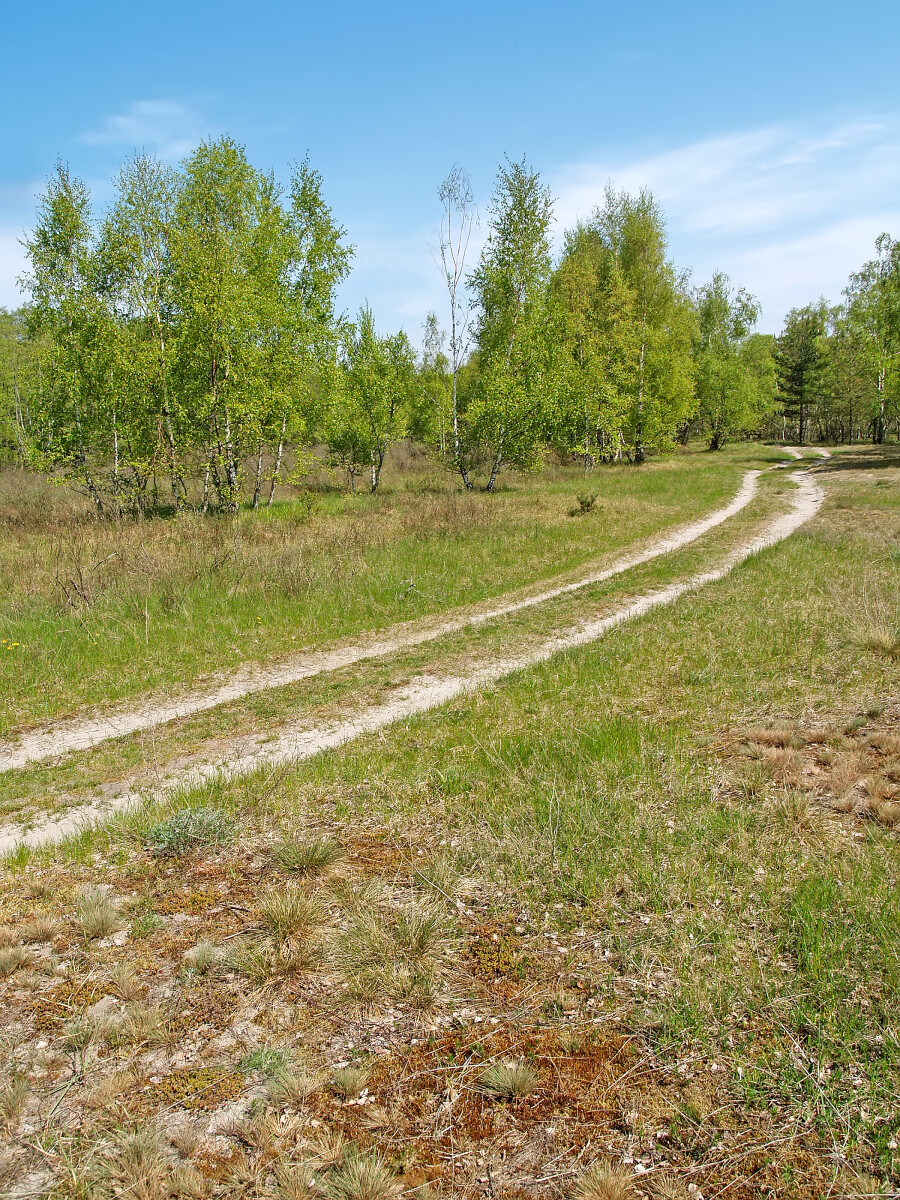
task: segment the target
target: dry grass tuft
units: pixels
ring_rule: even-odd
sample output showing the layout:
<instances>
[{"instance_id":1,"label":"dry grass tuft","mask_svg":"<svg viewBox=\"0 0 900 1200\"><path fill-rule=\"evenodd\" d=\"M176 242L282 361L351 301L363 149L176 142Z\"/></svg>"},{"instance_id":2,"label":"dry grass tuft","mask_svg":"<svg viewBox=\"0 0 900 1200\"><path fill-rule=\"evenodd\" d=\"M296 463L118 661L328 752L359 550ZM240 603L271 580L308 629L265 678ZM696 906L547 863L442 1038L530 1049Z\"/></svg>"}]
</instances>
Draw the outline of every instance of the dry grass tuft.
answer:
<instances>
[{"instance_id":1,"label":"dry grass tuft","mask_svg":"<svg viewBox=\"0 0 900 1200\"><path fill-rule=\"evenodd\" d=\"M900 824L900 802L893 800L878 803L871 808L872 814L879 823L889 828L897 828Z\"/></svg>"},{"instance_id":2,"label":"dry grass tuft","mask_svg":"<svg viewBox=\"0 0 900 1200\"><path fill-rule=\"evenodd\" d=\"M608 1163L596 1163L583 1176L572 1193L572 1200L631 1200L638 1195L633 1182L633 1176L623 1167Z\"/></svg>"},{"instance_id":3,"label":"dry grass tuft","mask_svg":"<svg viewBox=\"0 0 900 1200\"><path fill-rule=\"evenodd\" d=\"M0 978L6 978L21 968L31 964L33 957L31 950L27 946L13 944L0 948Z\"/></svg>"},{"instance_id":4,"label":"dry grass tuft","mask_svg":"<svg viewBox=\"0 0 900 1200\"><path fill-rule=\"evenodd\" d=\"M135 1046L142 1045L161 1045L166 1042L168 1035L165 1013L159 1005L146 1005L138 1003L128 1003L109 1023L105 1038L112 1043Z\"/></svg>"},{"instance_id":5,"label":"dry grass tuft","mask_svg":"<svg viewBox=\"0 0 900 1200\"><path fill-rule=\"evenodd\" d=\"M79 894L76 904L76 921L86 942L107 937L119 929L121 925L121 914L117 905L102 889L87 887Z\"/></svg>"},{"instance_id":6,"label":"dry grass tuft","mask_svg":"<svg viewBox=\"0 0 900 1200\"><path fill-rule=\"evenodd\" d=\"M115 1110L122 1097L128 1095L138 1084L138 1074L130 1067L103 1078L92 1090L86 1098L85 1102L89 1107L99 1110Z\"/></svg>"},{"instance_id":7,"label":"dry grass tuft","mask_svg":"<svg viewBox=\"0 0 900 1200\"><path fill-rule=\"evenodd\" d=\"M334 1169L327 1178L325 1192L329 1200L389 1200L402 1192L402 1186L395 1175L381 1158L376 1155L353 1152L347 1154L343 1163Z\"/></svg>"},{"instance_id":8,"label":"dry grass tuft","mask_svg":"<svg viewBox=\"0 0 900 1200\"><path fill-rule=\"evenodd\" d=\"M800 748L806 741L795 727L780 727L771 729L763 728L755 728L748 731L746 736L749 743L770 749Z\"/></svg>"},{"instance_id":9,"label":"dry grass tuft","mask_svg":"<svg viewBox=\"0 0 900 1200\"><path fill-rule=\"evenodd\" d=\"M19 945L22 940L21 930L17 927L12 925L4 925L0 927L0 948L5 948Z\"/></svg>"},{"instance_id":10,"label":"dry grass tuft","mask_svg":"<svg viewBox=\"0 0 900 1200\"><path fill-rule=\"evenodd\" d=\"M60 931L59 923L51 917L45 916L38 916L22 924L20 928L22 940L27 943L36 944L45 944L53 941Z\"/></svg>"},{"instance_id":11,"label":"dry grass tuft","mask_svg":"<svg viewBox=\"0 0 900 1200\"><path fill-rule=\"evenodd\" d=\"M863 642L864 646L879 657L894 661L900 660L900 627L879 624L872 627L864 637Z\"/></svg>"},{"instance_id":12,"label":"dry grass tuft","mask_svg":"<svg viewBox=\"0 0 900 1200\"><path fill-rule=\"evenodd\" d=\"M371 1071L369 1067L362 1064L355 1064L334 1071L331 1082L331 1088L336 1094L348 1099L353 1099L359 1096L367 1086L371 1077Z\"/></svg>"},{"instance_id":13,"label":"dry grass tuft","mask_svg":"<svg viewBox=\"0 0 900 1200\"><path fill-rule=\"evenodd\" d=\"M690 1200L690 1194L684 1184L676 1176L665 1174L652 1181L652 1195L655 1200Z\"/></svg>"},{"instance_id":14,"label":"dry grass tuft","mask_svg":"<svg viewBox=\"0 0 900 1200\"><path fill-rule=\"evenodd\" d=\"M272 888L263 894L258 903L257 909L263 931L277 945L296 939L308 940L324 925L324 914L318 901L300 888L295 886Z\"/></svg>"},{"instance_id":15,"label":"dry grass tuft","mask_svg":"<svg viewBox=\"0 0 900 1200\"><path fill-rule=\"evenodd\" d=\"M0 1119L10 1131L16 1124L24 1111L29 1092L28 1081L23 1077L13 1077L0 1084Z\"/></svg>"},{"instance_id":16,"label":"dry grass tuft","mask_svg":"<svg viewBox=\"0 0 900 1200\"><path fill-rule=\"evenodd\" d=\"M223 951L209 940L203 940L184 954L184 961L189 969L200 975L206 974L221 963L223 959Z\"/></svg>"},{"instance_id":17,"label":"dry grass tuft","mask_svg":"<svg viewBox=\"0 0 900 1200\"><path fill-rule=\"evenodd\" d=\"M321 1197L322 1193L315 1179L313 1169L305 1163L286 1163L278 1162L275 1166L271 1190L272 1200L316 1200Z\"/></svg>"},{"instance_id":18,"label":"dry grass tuft","mask_svg":"<svg viewBox=\"0 0 900 1200\"><path fill-rule=\"evenodd\" d=\"M321 837L307 842L283 841L274 849L273 858L279 868L287 872L310 878L322 875L342 859L344 853L342 847L333 838Z\"/></svg>"},{"instance_id":19,"label":"dry grass tuft","mask_svg":"<svg viewBox=\"0 0 900 1200\"><path fill-rule=\"evenodd\" d=\"M118 963L111 967L108 973L108 981L114 995L124 1001L136 1001L146 992L146 985L141 982L135 974L132 967L127 963Z\"/></svg>"},{"instance_id":20,"label":"dry grass tuft","mask_svg":"<svg viewBox=\"0 0 900 1200\"><path fill-rule=\"evenodd\" d=\"M98 1158L90 1173L90 1196L130 1197L134 1200L186 1200L190 1197L201 1197L208 1193L203 1178L191 1167L175 1166L166 1150L162 1136L154 1129L140 1129L134 1132L120 1131L114 1134L110 1148Z\"/></svg>"},{"instance_id":21,"label":"dry grass tuft","mask_svg":"<svg viewBox=\"0 0 900 1200\"><path fill-rule=\"evenodd\" d=\"M268 1083L268 1093L271 1103L277 1107L286 1107L295 1108L301 1105L322 1087L322 1077L303 1066L297 1067L286 1067L278 1071Z\"/></svg>"},{"instance_id":22,"label":"dry grass tuft","mask_svg":"<svg viewBox=\"0 0 900 1200\"><path fill-rule=\"evenodd\" d=\"M772 779L777 785L793 787L800 783L803 765L802 757L797 749L779 748L771 748L764 751L764 760Z\"/></svg>"},{"instance_id":23,"label":"dry grass tuft","mask_svg":"<svg viewBox=\"0 0 900 1200\"><path fill-rule=\"evenodd\" d=\"M530 1064L522 1062L511 1062L500 1064L493 1064L484 1070L477 1081L478 1090L499 1100L519 1100L532 1093L538 1085L539 1077L538 1073Z\"/></svg>"},{"instance_id":24,"label":"dry grass tuft","mask_svg":"<svg viewBox=\"0 0 900 1200\"><path fill-rule=\"evenodd\" d=\"M52 879L35 876L30 879L26 884L24 889L26 897L31 900L48 900L56 894L56 885Z\"/></svg>"},{"instance_id":25,"label":"dry grass tuft","mask_svg":"<svg viewBox=\"0 0 900 1200\"><path fill-rule=\"evenodd\" d=\"M870 802L879 803L894 800L900 792L900 788L892 781L880 774L874 774L866 777L863 785Z\"/></svg>"},{"instance_id":26,"label":"dry grass tuft","mask_svg":"<svg viewBox=\"0 0 900 1200\"><path fill-rule=\"evenodd\" d=\"M868 765L866 755L857 751L840 754L833 764L829 773L829 787L835 797L840 798L845 796L856 787L865 777Z\"/></svg>"},{"instance_id":27,"label":"dry grass tuft","mask_svg":"<svg viewBox=\"0 0 900 1200\"><path fill-rule=\"evenodd\" d=\"M83 1015L65 1023L60 1039L60 1044L63 1049L71 1053L82 1053L104 1036L106 1032L105 1023L87 1015Z\"/></svg>"},{"instance_id":28,"label":"dry grass tuft","mask_svg":"<svg viewBox=\"0 0 900 1200\"><path fill-rule=\"evenodd\" d=\"M338 943L339 962L347 978L351 996L363 1003L369 1003L379 996L402 1000L421 1010L426 1010L434 1004L438 979L447 942L445 919L438 909L428 904L415 903L406 907L383 913L371 908L362 908L353 913Z\"/></svg>"}]
</instances>

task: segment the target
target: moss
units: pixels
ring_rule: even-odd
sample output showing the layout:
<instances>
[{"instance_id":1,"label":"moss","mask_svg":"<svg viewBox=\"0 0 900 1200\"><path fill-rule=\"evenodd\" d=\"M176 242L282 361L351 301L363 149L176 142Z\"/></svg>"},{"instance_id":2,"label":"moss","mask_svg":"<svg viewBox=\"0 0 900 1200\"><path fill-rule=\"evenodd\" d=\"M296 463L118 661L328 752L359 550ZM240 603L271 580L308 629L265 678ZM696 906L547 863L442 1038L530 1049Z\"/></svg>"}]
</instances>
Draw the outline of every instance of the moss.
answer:
<instances>
[{"instance_id":1,"label":"moss","mask_svg":"<svg viewBox=\"0 0 900 1200\"><path fill-rule=\"evenodd\" d=\"M473 931L466 953L468 969L475 975L485 978L502 978L521 981L526 978L530 963L527 955L520 950L520 938L499 926L483 925Z\"/></svg>"},{"instance_id":2,"label":"moss","mask_svg":"<svg viewBox=\"0 0 900 1200\"><path fill-rule=\"evenodd\" d=\"M178 1069L148 1087L145 1095L152 1103L164 1106L176 1105L189 1110L201 1110L211 1111L227 1101L237 1098L245 1087L242 1076L229 1070L211 1067Z\"/></svg>"},{"instance_id":3,"label":"moss","mask_svg":"<svg viewBox=\"0 0 900 1200\"><path fill-rule=\"evenodd\" d=\"M158 899L153 901L152 907L154 912L161 915L172 915L181 913L193 915L199 915L220 902L221 898L217 893L209 890L202 889L198 890L175 891L163 895Z\"/></svg>"}]
</instances>

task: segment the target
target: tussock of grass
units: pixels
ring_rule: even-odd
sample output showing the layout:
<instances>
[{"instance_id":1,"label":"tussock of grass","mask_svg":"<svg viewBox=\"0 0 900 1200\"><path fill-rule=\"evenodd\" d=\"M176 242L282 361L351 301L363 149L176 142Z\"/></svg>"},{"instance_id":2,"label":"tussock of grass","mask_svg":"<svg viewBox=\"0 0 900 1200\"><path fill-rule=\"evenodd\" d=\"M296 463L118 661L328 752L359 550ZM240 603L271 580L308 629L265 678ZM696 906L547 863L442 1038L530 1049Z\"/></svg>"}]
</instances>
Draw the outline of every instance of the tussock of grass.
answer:
<instances>
[{"instance_id":1,"label":"tussock of grass","mask_svg":"<svg viewBox=\"0 0 900 1200\"><path fill-rule=\"evenodd\" d=\"M37 916L22 924L20 931L23 942L34 944L51 943L60 931L59 923L55 919L44 916Z\"/></svg>"},{"instance_id":2,"label":"tussock of grass","mask_svg":"<svg viewBox=\"0 0 900 1200\"><path fill-rule=\"evenodd\" d=\"M333 838L322 837L304 842L286 840L280 843L273 852L274 861L281 870L303 877L316 877L324 873L343 858L343 850Z\"/></svg>"},{"instance_id":3,"label":"tussock of grass","mask_svg":"<svg viewBox=\"0 0 900 1200\"><path fill-rule=\"evenodd\" d=\"M274 1072L268 1084L268 1093L271 1103L277 1107L299 1107L320 1089L323 1084L321 1075L302 1066L283 1066Z\"/></svg>"},{"instance_id":4,"label":"tussock of grass","mask_svg":"<svg viewBox=\"0 0 900 1200\"><path fill-rule=\"evenodd\" d=\"M6 978L22 968L30 965L33 960L32 951L26 946L13 944L0 948L0 978Z\"/></svg>"},{"instance_id":5,"label":"tussock of grass","mask_svg":"<svg viewBox=\"0 0 900 1200\"><path fill-rule=\"evenodd\" d=\"M325 1187L325 1193L329 1200L389 1200L402 1192L402 1185L384 1161L377 1155L355 1151L348 1154L343 1162L328 1175Z\"/></svg>"},{"instance_id":6,"label":"tussock of grass","mask_svg":"<svg viewBox=\"0 0 900 1200\"><path fill-rule=\"evenodd\" d=\"M608 1163L598 1163L591 1167L581 1178L571 1194L573 1200L633 1200L638 1194L635 1187L633 1174L624 1167Z\"/></svg>"},{"instance_id":7,"label":"tussock of grass","mask_svg":"<svg viewBox=\"0 0 900 1200\"><path fill-rule=\"evenodd\" d=\"M530 1095L538 1085L539 1079L538 1073L530 1064L521 1062L492 1064L479 1076L477 1086L484 1093L500 1100L518 1100Z\"/></svg>"},{"instance_id":8,"label":"tussock of grass","mask_svg":"<svg viewBox=\"0 0 900 1200\"><path fill-rule=\"evenodd\" d=\"M336 959L348 982L350 995L364 1004L382 997L406 1001L423 1010L433 1005L447 942L446 920L439 910L429 905L413 904L407 907L384 911L368 908L352 911L346 928L338 940Z\"/></svg>"},{"instance_id":9,"label":"tussock of grass","mask_svg":"<svg viewBox=\"0 0 900 1200\"><path fill-rule=\"evenodd\" d=\"M205 974L212 970L222 962L224 955L222 949L209 941L203 940L189 950L185 952L184 961L187 967L192 971L200 975Z\"/></svg>"},{"instance_id":10,"label":"tussock of grass","mask_svg":"<svg viewBox=\"0 0 900 1200\"><path fill-rule=\"evenodd\" d=\"M319 901L299 887L290 885L285 887L274 887L263 893L256 906L262 930L278 947L292 939L309 940L324 924L324 914Z\"/></svg>"},{"instance_id":11,"label":"tussock of grass","mask_svg":"<svg viewBox=\"0 0 900 1200\"><path fill-rule=\"evenodd\" d=\"M158 1005L147 1005L133 1002L127 1004L117 1013L104 1023L103 1030L106 1040L113 1045L139 1046L143 1045L152 1046L163 1045L167 1040L168 1036L166 1012Z\"/></svg>"},{"instance_id":12,"label":"tussock of grass","mask_svg":"<svg viewBox=\"0 0 900 1200\"><path fill-rule=\"evenodd\" d=\"M334 1071L331 1081L331 1087L334 1092L346 1099L352 1099L358 1097L368 1084L371 1076L371 1069L363 1064L354 1064Z\"/></svg>"},{"instance_id":13,"label":"tussock of grass","mask_svg":"<svg viewBox=\"0 0 900 1200\"><path fill-rule=\"evenodd\" d=\"M23 1113L28 1099L29 1087L27 1078L21 1076L8 1079L0 1084L0 1118L7 1129L11 1129L17 1124Z\"/></svg>"},{"instance_id":14,"label":"tussock of grass","mask_svg":"<svg viewBox=\"0 0 900 1200\"><path fill-rule=\"evenodd\" d=\"M88 1195L101 1199L125 1196L134 1197L138 1200L187 1200L202 1197L206 1190L202 1176L192 1166L176 1165L167 1151L162 1135L154 1129L141 1129L134 1131L119 1131L113 1135L111 1147L97 1157L90 1173Z\"/></svg>"},{"instance_id":15,"label":"tussock of grass","mask_svg":"<svg viewBox=\"0 0 900 1200\"><path fill-rule=\"evenodd\" d=\"M76 901L76 921L86 942L104 938L117 931L122 925L122 916L118 906L103 889L88 887L82 890Z\"/></svg>"}]
</instances>

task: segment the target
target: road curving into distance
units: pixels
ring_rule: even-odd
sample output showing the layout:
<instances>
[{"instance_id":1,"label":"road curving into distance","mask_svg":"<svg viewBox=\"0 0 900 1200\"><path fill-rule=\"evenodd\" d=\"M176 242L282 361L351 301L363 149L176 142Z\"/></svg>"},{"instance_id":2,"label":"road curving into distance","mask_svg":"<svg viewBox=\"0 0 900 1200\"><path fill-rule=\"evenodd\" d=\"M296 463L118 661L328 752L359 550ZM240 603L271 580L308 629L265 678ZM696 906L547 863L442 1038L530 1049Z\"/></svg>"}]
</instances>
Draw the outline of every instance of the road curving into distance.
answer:
<instances>
[{"instance_id":1,"label":"road curving into distance","mask_svg":"<svg viewBox=\"0 0 900 1200\"><path fill-rule=\"evenodd\" d=\"M18 845L36 846L65 838L115 813L149 800L158 800L213 779L232 779L265 767L274 767L310 757L439 706L459 696L487 686L514 673L546 661L558 653L590 644L617 626L655 610L722 578L751 556L788 538L816 514L824 498L821 488L808 471L792 471L790 477L796 486L788 511L770 521L760 533L726 554L716 565L679 582L653 590L626 603L605 617L566 628L519 655L474 659L464 675L437 677L424 674L383 703L375 704L343 720L313 727L303 721L282 726L276 738L266 741L242 738L230 757L226 752L217 762L196 766L177 774L153 791L124 790L112 799L96 805L80 805L24 831L21 827L0 829L0 853L10 852ZM482 620L588 585L586 580L479 615ZM645 551L628 560L628 567L685 544L701 535L685 536L695 524L664 540L667 550ZM735 513L750 500L737 501L745 494L752 496L757 472L750 473L729 509ZM720 510L700 523L708 529L726 519ZM620 563L591 579L601 580L628 568ZM472 617L460 618L453 629L472 623Z\"/></svg>"}]
</instances>

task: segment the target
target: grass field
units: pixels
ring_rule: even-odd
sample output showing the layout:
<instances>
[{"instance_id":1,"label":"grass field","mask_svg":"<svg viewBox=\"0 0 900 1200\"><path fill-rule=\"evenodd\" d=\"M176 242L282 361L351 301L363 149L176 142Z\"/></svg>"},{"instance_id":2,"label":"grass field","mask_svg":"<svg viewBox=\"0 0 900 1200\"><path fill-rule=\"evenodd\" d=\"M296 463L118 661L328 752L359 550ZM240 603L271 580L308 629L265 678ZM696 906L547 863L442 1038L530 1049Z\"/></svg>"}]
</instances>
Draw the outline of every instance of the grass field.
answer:
<instances>
[{"instance_id":1,"label":"grass field","mask_svg":"<svg viewBox=\"0 0 900 1200\"><path fill-rule=\"evenodd\" d=\"M251 660L259 660L480 600L566 571L717 507L735 492L744 469L784 460L783 453L763 447L740 447L714 457L698 453L649 464L646 471L614 467L588 479L573 467L538 477L512 477L498 495L460 494L449 476L418 473L377 497L313 492L263 511L230 518L149 519L118 526L97 520L86 506L38 481L26 487L16 471L0 482L0 640L0 735L79 710L145 693L183 688L208 673ZM569 517L578 493L599 493L589 520Z\"/></svg>"},{"instance_id":2,"label":"grass field","mask_svg":"<svg viewBox=\"0 0 900 1200\"><path fill-rule=\"evenodd\" d=\"M590 645L311 761L207 787L131 814L55 848L10 857L1 895L5 1074L0 1109L8 1134L1 1185L19 1196L462 1197L850 1197L894 1194L900 1181L900 686L900 454L861 448L816 466L827 500L810 525L715 583ZM553 575L717 505L733 493L753 454L741 450L597 476L602 519L568 517L577 477L518 484L480 526L402 534L412 492L385 497L376 520L359 518L364 502L331 499L295 532L299 542L378 524L383 540L359 546L345 604L322 566L308 614L268 577L274 600L255 599L247 576L221 606L208 579L198 587L191 646L167 683L234 661L213 643L239 611L273 620L251 645L254 657L283 652L292 609L305 641L326 640L412 614L390 589L413 578L415 615ZM788 483L776 473L735 527L588 593L394 660L267 698L269 719L373 698L419 669L442 670L698 568L777 508ZM15 776L1 796L8 812L26 795L43 805L42 771L76 793L150 759L135 738ZM160 762L266 719L258 697L160 733ZM99 701L115 659L98 653L93 689L61 685L28 719ZM147 656L116 697L161 684L167 639L150 627ZM122 581L79 612L103 621L138 592ZM429 593L428 570L456 570L468 547L472 574ZM10 586L6 605L23 621L25 593ZM52 627L53 654L76 653Z\"/></svg>"}]
</instances>

